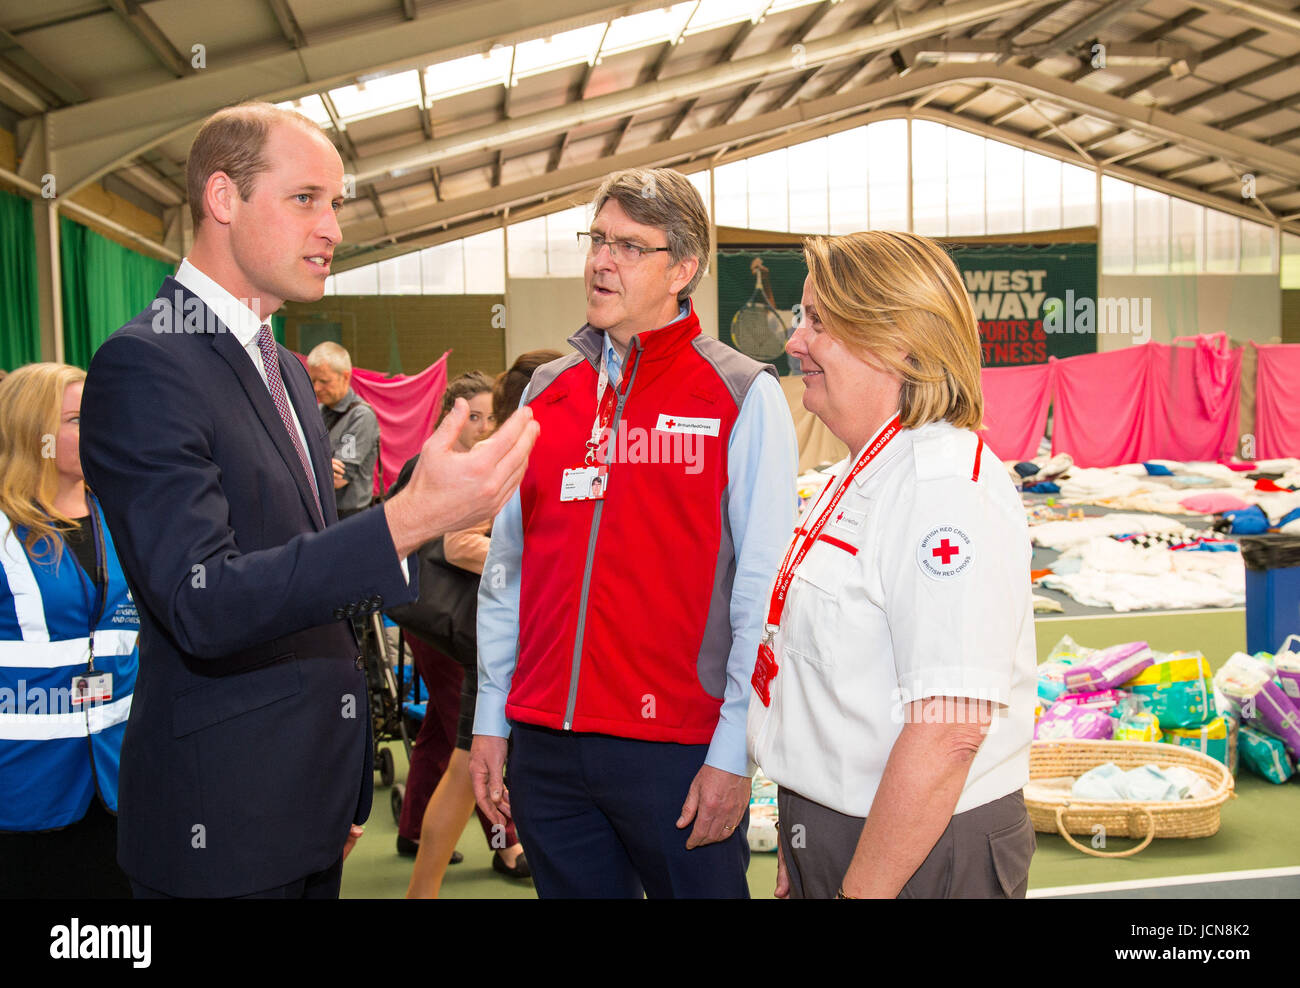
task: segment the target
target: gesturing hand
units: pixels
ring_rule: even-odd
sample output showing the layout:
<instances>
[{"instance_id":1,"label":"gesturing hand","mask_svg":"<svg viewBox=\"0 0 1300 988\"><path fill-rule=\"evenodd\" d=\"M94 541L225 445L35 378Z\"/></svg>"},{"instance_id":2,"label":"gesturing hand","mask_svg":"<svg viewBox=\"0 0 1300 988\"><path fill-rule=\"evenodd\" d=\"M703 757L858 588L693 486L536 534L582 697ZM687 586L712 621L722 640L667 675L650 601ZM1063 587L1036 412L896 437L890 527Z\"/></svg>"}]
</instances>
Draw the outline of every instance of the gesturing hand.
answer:
<instances>
[{"instance_id":1,"label":"gesturing hand","mask_svg":"<svg viewBox=\"0 0 1300 988\"><path fill-rule=\"evenodd\" d=\"M469 452L456 450L456 439L470 412L466 401L459 398L421 450L420 458L407 486L383 506L398 556L403 558L428 541L448 531L463 529L495 516L520 484L539 429L527 407L516 412L489 438L476 444Z\"/></svg>"}]
</instances>

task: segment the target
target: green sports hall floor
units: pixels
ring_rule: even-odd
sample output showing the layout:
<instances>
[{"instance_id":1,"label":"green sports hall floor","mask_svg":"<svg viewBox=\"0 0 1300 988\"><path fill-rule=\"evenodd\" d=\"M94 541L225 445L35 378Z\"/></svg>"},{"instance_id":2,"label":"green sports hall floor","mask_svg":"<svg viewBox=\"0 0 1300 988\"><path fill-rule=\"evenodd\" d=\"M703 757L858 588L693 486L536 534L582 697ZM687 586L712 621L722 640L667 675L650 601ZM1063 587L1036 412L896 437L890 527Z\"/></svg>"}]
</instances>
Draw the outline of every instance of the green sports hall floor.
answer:
<instances>
[{"instance_id":1,"label":"green sports hall floor","mask_svg":"<svg viewBox=\"0 0 1300 988\"><path fill-rule=\"evenodd\" d=\"M1079 853L1057 835L1040 834L1030 874L1030 895L1189 897L1244 895L1254 897L1300 897L1300 781L1276 786L1244 771L1237 776L1237 797L1223 806L1221 831L1212 837L1193 840L1159 840L1130 859L1101 860ZM1063 634L1069 634L1082 645L1098 647L1144 638L1157 650L1201 649L1215 668L1246 643L1244 609L1233 609L1077 618L1041 618L1035 623L1040 660ZM404 896L412 861L395 853L396 826L390 810L389 790L376 788L374 808L364 836L345 866L342 893L344 898L396 898ZM465 861L449 868L443 888L443 898L535 898L532 882L507 879L491 870L491 856L476 820L471 822L458 842ZM754 854L749 869L750 890L755 897L770 898L775 878L775 855ZM1250 878L1213 885L1186 876L1213 876L1249 872ZM401 743L391 744L399 781L405 779L406 759ZM1129 841L1111 841L1110 850L1132 845Z\"/></svg>"}]
</instances>

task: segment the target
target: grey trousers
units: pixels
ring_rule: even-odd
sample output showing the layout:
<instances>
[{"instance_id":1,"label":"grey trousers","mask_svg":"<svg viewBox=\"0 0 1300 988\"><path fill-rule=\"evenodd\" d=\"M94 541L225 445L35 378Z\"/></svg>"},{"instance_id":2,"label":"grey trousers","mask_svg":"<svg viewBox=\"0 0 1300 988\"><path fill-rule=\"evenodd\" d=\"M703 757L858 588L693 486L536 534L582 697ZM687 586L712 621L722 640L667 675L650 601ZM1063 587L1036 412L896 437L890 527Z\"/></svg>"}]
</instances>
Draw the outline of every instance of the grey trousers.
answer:
<instances>
[{"instance_id":1,"label":"grey trousers","mask_svg":"<svg viewBox=\"0 0 1300 988\"><path fill-rule=\"evenodd\" d=\"M1020 790L953 817L932 850L901 891L898 898L1025 898L1029 865L1037 843ZM835 898L856 848L866 819L844 815L782 787L778 794L779 840L789 876L791 898Z\"/></svg>"}]
</instances>

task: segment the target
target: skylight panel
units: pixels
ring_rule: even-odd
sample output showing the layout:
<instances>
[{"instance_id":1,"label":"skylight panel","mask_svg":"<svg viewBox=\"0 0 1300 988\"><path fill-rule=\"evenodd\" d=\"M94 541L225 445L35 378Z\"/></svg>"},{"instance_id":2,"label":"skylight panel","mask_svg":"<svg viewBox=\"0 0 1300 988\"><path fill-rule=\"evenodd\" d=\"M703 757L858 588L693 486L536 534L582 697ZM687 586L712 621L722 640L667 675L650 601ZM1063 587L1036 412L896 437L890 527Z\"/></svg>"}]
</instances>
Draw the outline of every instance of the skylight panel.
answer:
<instances>
[{"instance_id":1,"label":"skylight panel","mask_svg":"<svg viewBox=\"0 0 1300 988\"><path fill-rule=\"evenodd\" d=\"M585 62L589 64L595 60L597 47L605 33L606 25L602 23L558 34L552 37L520 43L516 46L514 74L516 79Z\"/></svg>"},{"instance_id":2,"label":"skylight panel","mask_svg":"<svg viewBox=\"0 0 1300 988\"><path fill-rule=\"evenodd\" d=\"M348 122L373 116L403 107L420 105L418 78L417 72L413 70L358 81L355 85L330 90L330 96L342 120Z\"/></svg>"},{"instance_id":3,"label":"skylight panel","mask_svg":"<svg viewBox=\"0 0 1300 988\"><path fill-rule=\"evenodd\" d=\"M472 55L431 65L425 71L425 80L427 95L431 101L487 87L507 84L514 50L512 46L498 46L485 53Z\"/></svg>"},{"instance_id":4,"label":"skylight panel","mask_svg":"<svg viewBox=\"0 0 1300 988\"><path fill-rule=\"evenodd\" d=\"M692 18L686 33L692 35L731 24L737 24L747 20L757 20L770 5L769 0L702 0L698 10Z\"/></svg>"},{"instance_id":5,"label":"skylight panel","mask_svg":"<svg viewBox=\"0 0 1300 988\"><path fill-rule=\"evenodd\" d=\"M322 127L327 128L331 127L332 123L329 116L319 95L313 94L299 99L277 103L277 107L298 112L306 116Z\"/></svg>"},{"instance_id":6,"label":"skylight panel","mask_svg":"<svg viewBox=\"0 0 1300 988\"><path fill-rule=\"evenodd\" d=\"M612 21L602 49L602 53L611 54L631 50L678 39L697 5L696 0L690 0L665 9L659 9L619 18Z\"/></svg>"}]
</instances>

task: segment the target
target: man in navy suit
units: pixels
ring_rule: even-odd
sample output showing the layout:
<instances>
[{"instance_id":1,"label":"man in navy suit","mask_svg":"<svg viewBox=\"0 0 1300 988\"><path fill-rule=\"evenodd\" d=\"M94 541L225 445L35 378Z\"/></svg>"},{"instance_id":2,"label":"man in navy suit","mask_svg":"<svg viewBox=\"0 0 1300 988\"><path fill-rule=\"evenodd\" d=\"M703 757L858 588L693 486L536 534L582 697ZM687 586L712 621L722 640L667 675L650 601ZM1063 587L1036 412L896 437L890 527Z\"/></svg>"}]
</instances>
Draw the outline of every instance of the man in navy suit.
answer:
<instances>
[{"instance_id":1,"label":"man in navy suit","mask_svg":"<svg viewBox=\"0 0 1300 988\"><path fill-rule=\"evenodd\" d=\"M81 452L87 481L101 500L140 614L140 672L122 750L118 857L138 896L337 897L344 859L369 812L373 780L368 699L351 618L416 598L410 554L428 539L494 515L518 484L538 427L522 414L468 454L451 450L468 411L462 400L426 444L409 487L384 505L336 521L330 447L307 374L295 356L275 344L266 321L284 301L320 299L341 232L335 215L343 200L343 162L320 129L304 117L262 103L224 109L204 123L191 149L186 175L195 231L194 247L151 305L101 346L92 362L83 397Z\"/></svg>"}]
</instances>

